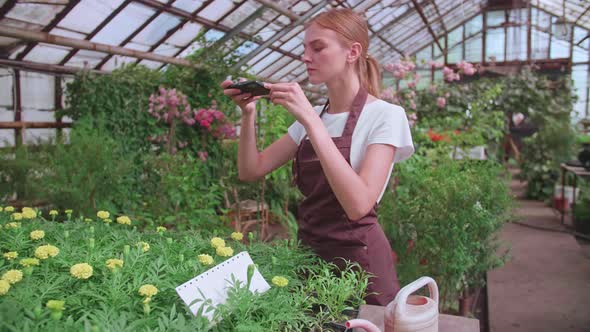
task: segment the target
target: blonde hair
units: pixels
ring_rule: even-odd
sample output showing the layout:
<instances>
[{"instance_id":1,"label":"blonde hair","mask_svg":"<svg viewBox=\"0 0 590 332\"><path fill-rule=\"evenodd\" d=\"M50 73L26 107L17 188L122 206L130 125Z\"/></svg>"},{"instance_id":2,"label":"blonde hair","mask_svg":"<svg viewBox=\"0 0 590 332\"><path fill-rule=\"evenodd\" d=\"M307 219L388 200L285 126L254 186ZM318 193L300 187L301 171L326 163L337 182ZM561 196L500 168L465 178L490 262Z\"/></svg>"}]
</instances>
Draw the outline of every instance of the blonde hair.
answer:
<instances>
[{"instance_id":1,"label":"blonde hair","mask_svg":"<svg viewBox=\"0 0 590 332\"><path fill-rule=\"evenodd\" d=\"M347 8L342 8L338 9L333 9L322 13L314 17L304 25L307 29L311 24L316 24L324 28L335 31L340 37L341 42L348 46L356 42L360 43L362 50L362 54L355 66L361 85L367 89L370 94L377 96L380 94L381 75L378 62L368 54L369 42L368 28L366 20L359 14Z\"/></svg>"}]
</instances>

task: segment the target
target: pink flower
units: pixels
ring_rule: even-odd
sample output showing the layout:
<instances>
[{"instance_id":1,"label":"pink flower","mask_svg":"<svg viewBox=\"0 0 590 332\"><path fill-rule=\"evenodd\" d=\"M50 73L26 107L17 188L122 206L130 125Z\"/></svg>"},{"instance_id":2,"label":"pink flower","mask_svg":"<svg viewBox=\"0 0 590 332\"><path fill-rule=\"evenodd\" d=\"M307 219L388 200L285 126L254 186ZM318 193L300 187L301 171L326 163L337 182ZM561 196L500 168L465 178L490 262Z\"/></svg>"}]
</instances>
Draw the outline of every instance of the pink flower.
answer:
<instances>
[{"instance_id":1,"label":"pink flower","mask_svg":"<svg viewBox=\"0 0 590 332\"><path fill-rule=\"evenodd\" d=\"M413 89L416 87L416 82L412 81L407 83L408 87L408 88Z\"/></svg>"},{"instance_id":2,"label":"pink flower","mask_svg":"<svg viewBox=\"0 0 590 332\"><path fill-rule=\"evenodd\" d=\"M437 100L437 106L440 108L444 108L446 105L446 99L443 97L438 97Z\"/></svg>"},{"instance_id":3,"label":"pink flower","mask_svg":"<svg viewBox=\"0 0 590 332\"><path fill-rule=\"evenodd\" d=\"M453 74L453 70L450 68L446 66L443 69L443 74L444 76L448 76L452 74Z\"/></svg>"},{"instance_id":4,"label":"pink flower","mask_svg":"<svg viewBox=\"0 0 590 332\"><path fill-rule=\"evenodd\" d=\"M414 110L415 110L417 106L416 105L414 101L412 100L410 103L410 108Z\"/></svg>"},{"instance_id":5,"label":"pink flower","mask_svg":"<svg viewBox=\"0 0 590 332\"><path fill-rule=\"evenodd\" d=\"M208 158L208 152L206 151L199 151L197 154L201 161L206 162Z\"/></svg>"},{"instance_id":6,"label":"pink flower","mask_svg":"<svg viewBox=\"0 0 590 332\"><path fill-rule=\"evenodd\" d=\"M429 88L429 92L432 93L436 93L437 89L438 88L434 85L431 85Z\"/></svg>"}]
</instances>

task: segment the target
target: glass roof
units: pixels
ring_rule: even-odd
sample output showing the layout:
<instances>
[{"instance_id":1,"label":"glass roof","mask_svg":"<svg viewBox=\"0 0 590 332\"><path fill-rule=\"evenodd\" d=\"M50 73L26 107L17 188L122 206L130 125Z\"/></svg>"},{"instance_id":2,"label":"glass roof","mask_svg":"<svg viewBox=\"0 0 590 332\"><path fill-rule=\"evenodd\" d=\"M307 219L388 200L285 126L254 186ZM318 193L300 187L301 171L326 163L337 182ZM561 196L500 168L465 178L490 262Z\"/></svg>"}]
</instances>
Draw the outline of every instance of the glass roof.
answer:
<instances>
[{"instance_id":1,"label":"glass roof","mask_svg":"<svg viewBox=\"0 0 590 332\"><path fill-rule=\"evenodd\" d=\"M39 1L17 0L0 0L0 26L36 31L170 57L183 57L202 46L193 40L200 33L205 33L207 40L220 40L228 45L238 39L237 52L243 56L240 65L247 65L251 73L263 78L274 80L296 80L305 84L306 74L301 58L302 53L303 23L314 15L333 7L349 7L366 15L370 28L371 44L369 53L384 65L405 55L422 54L431 45L436 58L446 46L450 58L476 57L482 50L471 50L462 56L459 41L471 45L481 44L481 32L484 26L481 14L488 7L487 26L494 26L526 23L528 7L511 9L505 16L503 11L493 12L495 1L475 0L350 0L329 1L323 0L118 0L53 0ZM165 64L160 62L88 50L78 50L71 47L25 41L0 35L0 55L13 60L77 67L84 67L110 71L125 63L137 62L153 68L162 68ZM531 0L529 4L534 12L533 48L538 49L543 34L550 33L550 26L562 18L576 26L573 32L574 44L580 41L573 51L576 57L583 53L590 28L590 0L553 1L549 0ZM517 41L526 29L511 28L510 41ZM519 49L510 54L510 58L519 59L523 52Z\"/></svg>"}]
</instances>

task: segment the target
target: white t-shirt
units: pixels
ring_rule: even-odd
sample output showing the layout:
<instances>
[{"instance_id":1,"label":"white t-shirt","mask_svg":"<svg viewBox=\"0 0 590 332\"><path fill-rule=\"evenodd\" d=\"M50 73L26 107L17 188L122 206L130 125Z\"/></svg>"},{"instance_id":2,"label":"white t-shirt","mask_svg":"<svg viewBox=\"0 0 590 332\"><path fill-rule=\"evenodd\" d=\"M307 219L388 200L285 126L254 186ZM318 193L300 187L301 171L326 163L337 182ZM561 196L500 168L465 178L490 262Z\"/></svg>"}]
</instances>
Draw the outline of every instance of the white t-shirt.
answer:
<instances>
[{"instance_id":1,"label":"white t-shirt","mask_svg":"<svg viewBox=\"0 0 590 332\"><path fill-rule=\"evenodd\" d=\"M354 130L352 139L350 156L352 168L358 173L366 152L369 145L374 144L387 144L396 147L394 161L390 167L387 179L377 201L379 202L387 186L395 162L400 162L410 157L414 153L414 148L409 125L404 109L401 107L382 100L376 100L365 105ZM322 116L322 120L331 137L340 137L344 129L349 113L347 112L332 114L325 112ZM295 143L299 144L306 134L305 128L297 120L288 128L288 133ZM319 114L323 107L317 106L313 109Z\"/></svg>"}]
</instances>

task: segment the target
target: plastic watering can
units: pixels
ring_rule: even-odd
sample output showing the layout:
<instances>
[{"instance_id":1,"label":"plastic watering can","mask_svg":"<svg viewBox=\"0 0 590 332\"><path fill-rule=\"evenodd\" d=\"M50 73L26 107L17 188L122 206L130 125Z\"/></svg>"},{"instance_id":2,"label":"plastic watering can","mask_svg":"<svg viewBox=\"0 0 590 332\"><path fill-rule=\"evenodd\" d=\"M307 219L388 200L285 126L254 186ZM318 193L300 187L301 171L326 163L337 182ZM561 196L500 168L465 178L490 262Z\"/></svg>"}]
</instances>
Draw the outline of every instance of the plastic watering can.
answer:
<instances>
[{"instance_id":1,"label":"plastic watering can","mask_svg":"<svg viewBox=\"0 0 590 332\"><path fill-rule=\"evenodd\" d=\"M435 281L429 277L422 277L417 280L407 285L400 290L393 301L386 306L385 311L385 332L438 332L438 303L439 299L438 288ZM362 319L354 319L346 322L346 328L361 328L369 332L382 332L379 328L369 321ZM410 295L425 286L428 286L430 297Z\"/></svg>"}]
</instances>

